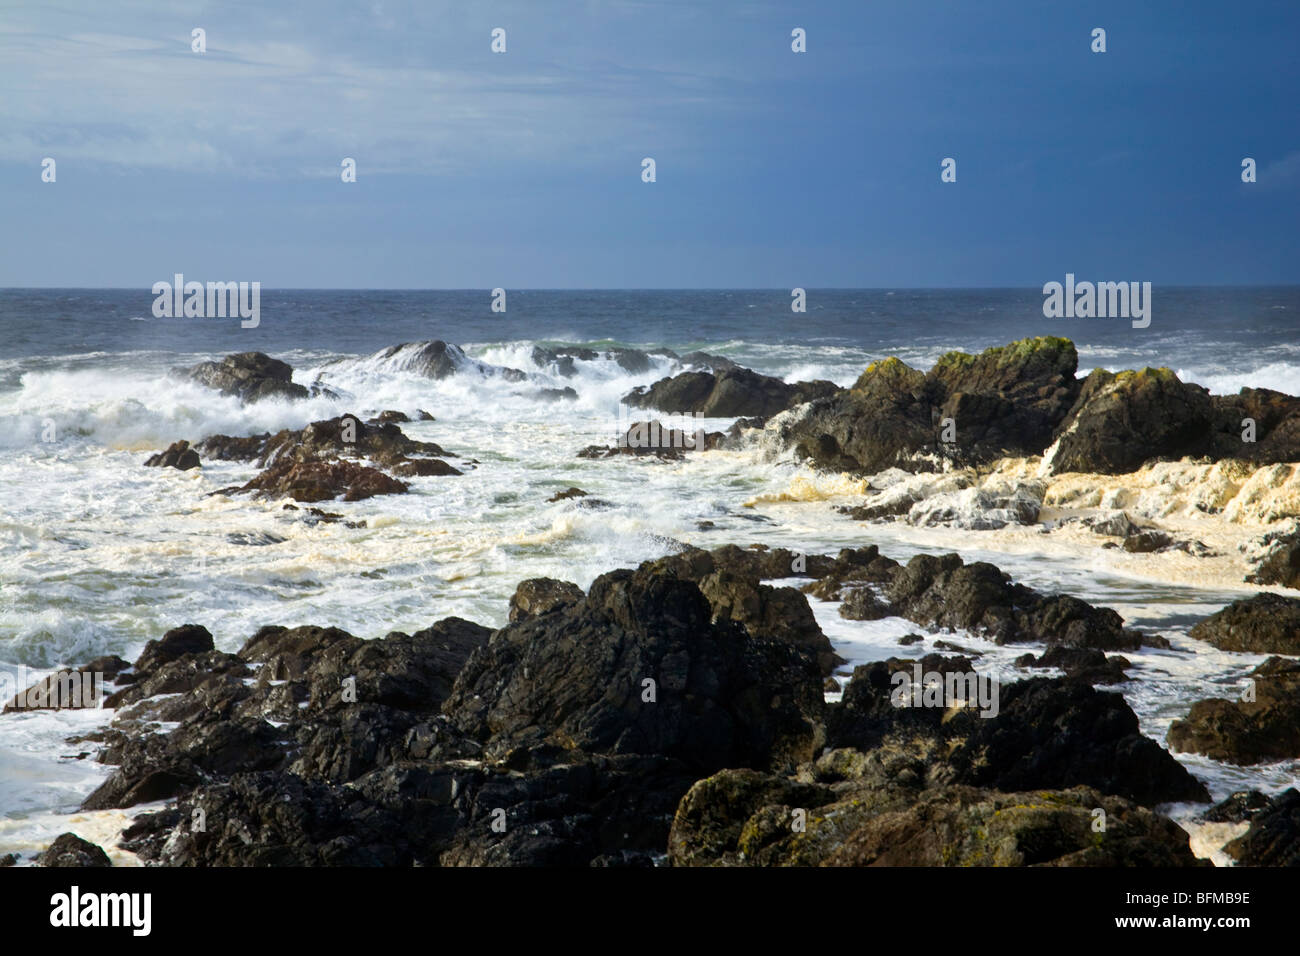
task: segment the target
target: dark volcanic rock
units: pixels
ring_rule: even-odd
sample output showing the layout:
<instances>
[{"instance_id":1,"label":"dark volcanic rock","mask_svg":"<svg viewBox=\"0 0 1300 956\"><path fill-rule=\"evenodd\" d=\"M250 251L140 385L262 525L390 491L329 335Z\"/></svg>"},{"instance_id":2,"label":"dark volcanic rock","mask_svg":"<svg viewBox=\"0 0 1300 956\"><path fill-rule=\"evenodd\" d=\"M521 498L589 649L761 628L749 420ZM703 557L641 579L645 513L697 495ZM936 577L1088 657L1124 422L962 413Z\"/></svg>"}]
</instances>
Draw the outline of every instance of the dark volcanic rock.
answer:
<instances>
[{"instance_id":1,"label":"dark volcanic rock","mask_svg":"<svg viewBox=\"0 0 1300 956\"><path fill-rule=\"evenodd\" d=\"M996 715L986 716L973 702L967 709L946 712L944 707L895 706L890 693L898 686L896 674L912 675L917 662L893 659L857 667L840 704L827 705L828 745L868 750L885 745L887 750L914 753L935 782L954 783L1012 791L1085 785L1149 806L1168 801L1209 801L1207 790L1161 746L1139 732L1137 717L1120 694L1101 692L1078 680L1037 678L998 687ZM922 672L961 677L972 672L969 660L928 655L919 662Z\"/></svg>"},{"instance_id":2,"label":"dark volcanic rock","mask_svg":"<svg viewBox=\"0 0 1300 956\"><path fill-rule=\"evenodd\" d=\"M189 445L188 441L180 440L172 444L163 452L152 456L144 462L145 466L152 467L172 467L181 470L186 470L202 466L198 455Z\"/></svg>"},{"instance_id":3,"label":"dark volcanic rock","mask_svg":"<svg viewBox=\"0 0 1300 956\"><path fill-rule=\"evenodd\" d=\"M789 643L805 649L815 657L824 675L829 675L843 660L833 650L829 641L819 627L805 597L798 590L788 587L779 588L759 583L757 576L722 570L707 575L698 582L700 591L710 603L715 620L729 620L743 625L751 636Z\"/></svg>"},{"instance_id":4,"label":"dark volcanic rock","mask_svg":"<svg viewBox=\"0 0 1300 956\"><path fill-rule=\"evenodd\" d=\"M1032 655L1024 655L1016 660L1017 667L1042 668L1059 668L1065 671L1066 676L1092 684L1102 684L1109 685L1129 681L1124 669L1131 665L1126 659L1117 655L1108 658L1102 651L1090 648L1074 648L1056 645L1037 658Z\"/></svg>"},{"instance_id":5,"label":"dark volcanic rock","mask_svg":"<svg viewBox=\"0 0 1300 956\"><path fill-rule=\"evenodd\" d=\"M95 708L100 706L104 682L128 671L132 665L112 654L94 660L75 670L64 668L24 690L20 691L0 709L0 713L24 710L69 709Z\"/></svg>"},{"instance_id":6,"label":"dark volcanic rock","mask_svg":"<svg viewBox=\"0 0 1300 956\"><path fill-rule=\"evenodd\" d=\"M1206 453L1212 414L1209 392L1200 386L1181 382L1171 370L1147 368L1139 371L1122 371L1115 374L1099 368L1090 374L1068 420L1062 424L1056 444L1044 459L1052 474L1074 471L1116 474L1134 471L1151 458L1171 458Z\"/></svg>"},{"instance_id":7,"label":"dark volcanic rock","mask_svg":"<svg viewBox=\"0 0 1300 956\"><path fill-rule=\"evenodd\" d=\"M187 369L174 369L173 373L186 377L224 394L234 396L247 403L273 398L294 400L307 398L322 391L319 387L311 389L292 382L292 366L257 351L226 355L221 361L200 363Z\"/></svg>"},{"instance_id":8,"label":"dark volcanic rock","mask_svg":"<svg viewBox=\"0 0 1300 956\"><path fill-rule=\"evenodd\" d=\"M413 343L405 343L382 350L374 356L375 361L386 362L396 370L413 372L429 378L441 380L453 375L470 362L460 347L438 340Z\"/></svg>"},{"instance_id":9,"label":"dark volcanic rock","mask_svg":"<svg viewBox=\"0 0 1300 956\"><path fill-rule=\"evenodd\" d=\"M1035 453L1048 446L1058 426L1069 412L1079 392L1076 348L1067 338L1039 337L988 349L975 356L955 351L942 356L926 377L926 387L939 419L950 418L955 422L958 444L970 448L980 460L998 456L1004 450Z\"/></svg>"},{"instance_id":10,"label":"dark volcanic rock","mask_svg":"<svg viewBox=\"0 0 1300 956\"><path fill-rule=\"evenodd\" d=\"M243 437L220 435L209 436L194 446L200 453L210 459L252 461L260 459L264 453L267 442L271 437L270 433Z\"/></svg>"},{"instance_id":11,"label":"dark volcanic rock","mask_svg":"<svg viewBox=\"0 0 1300 956\"><path fill-rule=\"evenodd\" d=\"M1225 852L1243 866L1300 866L1300 793L1292 787L1275 797L1267 807L1255 813L1248 832L1224 846Z\"/></svg>"},{"instance_id":12,"label":"dark volcanic rock","mask_svg":"<svg viewBox=\"0 0 1300 956\"><path fill-rule=\"evenodd\" d=\"M236 491L253 491L263 498L290 497L303 503L337 499L341 496L343 501L357 501L377 495L406 493L410 488L406 483L388 476L377 469L347 461L312 461L298 462L288 459L271 466Z\"/></svg>"},{"instance_id":13,"label":"dark volcanic rock","mask_svg":"<svg viewBox=\"0 0 1300 956\"><path fill-rule=\"evenodd\" d=\"M822 381L787 384L782 380L736 366L716 372L686 372L659 381L648 387L637 388L622 399L629 407L648 408L671 413L698 413L708 417L727 418L758 416L770 416L796 405L834 394L841 390L831 382Z\"/></svg>"},{"instance_id":14,"label":"dark volcanic rock","mask_svg":"<svg viewBox=\"0 0 1300 956\"><path fill-rule=\"evenodd\" d=\"M1214 424L1210 453L1214 458L1238 458L1257 463L1300 462L1300 398L1268 389L1244 387L1236 396L1211 396ZM1245 440L1248 430L1247 418L1254 423L1254 441Z\"/></svg>"},{"instance_id":15,"label":"dark volcanic rock","mask_svg":"<svg viewBox=\"0 0 1300 956\"><path fill-rule=\"evenodd\" d=\"M582 604L512 624L471 656L443 709L453 729L482 743L488 756L543 743L595 753L658 755L678 759L703 773L731 766L786 764L807 758L818 744L822 704L821 673L812 657L788 643L753 639L738 624L714 620L711 606L695 584L646 568L636 571L614 571L596 579Z\"/></svg>"},{"instance_id":16,"label":"dark volcanic rock","mask_svg":"<svg viewBox=\"0 0 1300 956\"><path fill-rule=\"evenodd\" d=\"M1200 818L1206 822L1233 823L1249 821L1261 810L1271 805L1269 799L1258 791L1250 790L1235 792L1203 813Z\"/></svg>"},{"instance_id":17,"label":"dark volcanic rock","mask_svg":"<svg viewBox=\"0 0 1300 956\"><path fill-rule=\"evenodd\" d=\"M462 472L441 459L435 458L419 458L399 462L391 468L395 475L405 477L427 477L460 476Z\"/></svg>"},{"instance_id":18,"label":"dark volcanic rock","mask_svg":"<svg viewBox=\"0 0 1300 956\"><path fill-rule=\"evenodd\" d=\"M317 421L298 431L284 430L268 438L258 461L264 466L287 461L328 460L342 456L370 458L384 464L395 464L405 461L411 456L446 456L446 452L437 443L417 441L406 436L397 424L391 422L375 425L364 424L357 415L345 414L332 419Z\"/></svg>"},{"instance_id":19,"label":"dark volcanic rock","mask_svg":"<svg viewBox=\"0 0 1300 956\"><path fill-rule=\"evenodd\" d=\"M37 865L44 867L111 867L111 861L102 848L81 838L70 832L64 832L37 858Z\"/></svg>"},{"instance_id":20,"label":"dark volcanic rock","mask_svg":"<svg viewBox=\"0 0 1300 956\"><path fill-rule=\"evenodd\" d=\"M1173 750L1205 754L1214 759L1241 765L1300 757L1300 662L1280 657L1271 657L1252 671L1254 698L1231 701L1220 698L1211 698L1194 703L1185 719L1174 721L1166 738Z\"/></svg>"},{"instance_id":21,"label":"dark volcanic rock","mask_svg":"<svg viewBox=\"0 0 1300 956\"><path fill-rule=\"evenodd\" d=\"M142 673L148 672L170 661L176 660L183 655L208 651L214 648L213 637L207 629L201 625L187 624L167 631L161 639L149 641L134 665L137 672Z\"/></svg>"},{"instance_id":22,"label":"dark volcanic rock","mask_svg":"<svg viewBox=\"0 0 1300 956\"><path fill-rule=\"evenodd\" d=\"M592 459L609 458L617 455L650 456L667 460L681 460L687 451L706 451L718 448L726 436L720 432L705 432L701 429L690 431L673 428L658 421L636 422L621 436L616 446L589 446L578 452L578 457Z\"/></svg>"},{"instance_id":23,"label":"dark volcanic rock","mask_svg":"<svg viewBox=\"0 0 1300 956\"><path fill-rule=\"evenodd\" d=\"M1043 596L1025 586L1012 583L996 566L982 561L966 565L956 553L936 557L924 554L915 556L902 571L893 577L886 595L903 616L925 626L972 630L1000 644L1040 641L1046 644L1108 651L1137 649L1142 643L1142 635L1124 628L1122 618L1112 609L1094 607L1078 599L1064 595Z\"/></svg>"},{"instance_id":24,"label":"dark volcanic rock","mask_svg":"<svg viewBox=\"0 0 1300 956\"><path fill-rule=\"evenodd\" d=\"M843 593L843 602L839 610L840 615L846 619L864 621L876 620L897 614L893 607L881 599L868 586L852 588Z\"/></svg>"},{"instance_id":25,"label":"dark volcanic rock","mask_svg":"<svg viewBox=\"0 0 1300 956\"><path fill-rule=\"evenodd\" d=\"M1185 832L1172 821L1122 799L1082 787L1061 791L1000 793L963 786L921 787L912 768L900 760L889 766L869 756L840 751L827 754L811 768L812 784L769 775L729 769L699 782L684 797L675 816L669 842L669 861L676 866L746 865L845 866L1197 866ZM1099 833L1094 826L1097 808L1103 811L1107 829Z\"/></svg>"},{"instance_id":26,"label":"dark volcanic rock","mask_svg":"<svg viewBox=\"0 0 1300 956\"><path fill-rule=\"evenodd\" d=\"M1264 592L1247 599L1238 600L1195 625L1190 632L1190 636L1224 650L1263 654L1300 655L1300 599Z\"/></svg>"},{"instance_id":27,"label":"dark volcanic rock","mask_svg":"<svg viewBox=\"0 0 1300 956\"><path fill-rule=\"evenodd\" d=\"M236 773L287 772L333 784L347 782L378 768L404 759L418 748L427 757L445 734L432 724L470 652L485 643L491 630L461 619L450 617L414 634L395 632L378 641L363 641L339 629L263 627L235 656L211 650L181 654L146 673L117 696L125 711L107 735L100 761L117 765L112 775L82 804L85 809L122 807L175 796ZM134 725L153 720L181 723L177 729L167 734L150 733Z\"/></svg>"},{"instance_id":28,"label":"dark volcanic rock","mask_svg":"<svg viewBox=\"0 0 1300 956\"><path fill-rule=\"evenodd\" d=\"M518 585L510 601L509 619L512 623L529 618L536 617L563 608L576 606L584 600L585 594L576 584L546 578L527 579Z\"/></svg>"},{"instance_id":29,"label":"dark volcanic rock","mask_svg":"<svg viewBox=\"0 0 1300 956\"><path fill-rule=\"evenodd\" d=\"M576 487L571 487L565 490L557 492L547 499L547 503L552 503L573 498L587 497L588 493Z\"/></svg>"},{"instance_id":30,"label":"dark volcanic rock","mask_svg":"<svg viewBox=\"0 0 1300 956\"><path fill-rule=\"evenodd\" d=\"M893 358L871 364L851 389L814 403L796 417L779 423L778 436L820 468L871 473L896 465L907 470L930 470L941 457L975 464L1008 454L1039 454L1050 443L1052 434L1074 403L1079 387L1074 377L1078 355L1069 340L1042 336L987 350L978 356L956 352L945 354L927 375ZM957 441L942 442L945 419L952 419Z\"/></svg>"}]
</instances>

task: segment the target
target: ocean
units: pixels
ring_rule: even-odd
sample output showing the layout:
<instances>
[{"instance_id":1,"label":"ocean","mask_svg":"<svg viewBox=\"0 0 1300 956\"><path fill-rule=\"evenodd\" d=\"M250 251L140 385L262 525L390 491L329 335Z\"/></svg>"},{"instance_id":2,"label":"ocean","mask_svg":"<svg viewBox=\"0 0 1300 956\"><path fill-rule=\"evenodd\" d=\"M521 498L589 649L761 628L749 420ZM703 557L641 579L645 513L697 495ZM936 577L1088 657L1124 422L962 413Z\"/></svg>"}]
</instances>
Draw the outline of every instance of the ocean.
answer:
<instances>
[{"instance_id":1,"label":"ocean","mask_svg":"<svg viewBox=\"0 0 1300 956\"><path fill-rule=\"evenodd\" d=\"M1185 637L1190 625L1252 589L1231 562L1106 552L1074 536L1027 528L983 532L856 522L835 511L863 487L845 476L815 474L769 446L694 454L679 462L579 459L579 448L614 442L623 394L679 370L670 356L651 354L649 368L635 373L606 358L576 363L575 374L532 360L535 345L703 350L788 381L824 379L848 386L870 362L892 354L923 370L948 350L977 351L1028 336L1061 334L1077 343L1081 371L1163 365L1219 394L1253 386L1300 392L1300 288L1155 288L1150 327L1136 330L1126 319L1047 319L1040 290L807 290L807 312L793 313L790 290L507 291L506 312L492 312L490 291L262 290L258 328L242 328L238 319L155 319L150 290L0 289L0 672L31 668L36 675L111 653L133 660L145 642L182 623L204 624L222 650L235 650L262 625L332 624L365 638L422 628L450 614L499 627L518 581L549 575L588 586L598 574L665 554L679 541L706 547L759 543L821 553L874 542L893 559L956 550L968 560L990 560L1027 585L1113 607L1131 624L1167 636L1182 653L1147 650L1131 655L1138 680L1120 687L1155 740L1198 698L1232 692L1262 656L1219 652ZM142 467L143 459L177 440L280 430L348 412L367 417L387 408L435 417L401 426L409 436L442 444L464 476L412 479L411 494L325 505L366 527L306 523L278 503L209 494L255 474L250 463L211 461L190 472ZM110 713L60 711L0 716L0 852L26 850L65 830L64 819L109 771L64 741L105 721ZM298 382L328 384L340 397L247 405L167 375L168 369L254 349L288 361ZM434 382L374 353L396 344L435 339L460 345L472 363L523 370L528 382L465 373ZM846 622L831 603L812 601L818 620L843 656L857 663L898 653L897 638L919 628L901 619ZM1248 785L1272 793L1295 783L1299 761L1240 768L1179 754L1218 798ZM1000 648L959 634L951 639L985 651L980 668L1010 681L1020 674L1010 662L1026 648ZM1260 520L1204 527L1204 538L1230 550L1260 532ZM574 388L575 401L538 402L537 387ZM587 490L589 499L546 501L570 485ZM1220 841L1211 833L1202 837L1206 856Z\"/></svg>"}]
</instances>

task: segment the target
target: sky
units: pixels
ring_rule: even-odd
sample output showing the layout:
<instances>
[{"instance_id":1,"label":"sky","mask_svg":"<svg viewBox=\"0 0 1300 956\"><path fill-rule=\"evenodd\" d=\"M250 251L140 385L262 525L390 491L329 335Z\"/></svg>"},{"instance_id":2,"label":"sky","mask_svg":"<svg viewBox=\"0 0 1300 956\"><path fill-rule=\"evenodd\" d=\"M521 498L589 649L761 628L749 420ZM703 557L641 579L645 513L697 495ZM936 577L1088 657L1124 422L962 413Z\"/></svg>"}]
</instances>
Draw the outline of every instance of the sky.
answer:
<instances>
[{"instance_id":1,"label":"sky","mask_svg":"<svg viewBox=\"0 0 1300 956\"><path fill-rule=\"evenodd\" d=\"M0 0L0 286L148 287L179 272L197 281L258 281L270 288L755 288L1036 286L1065 278L1181 284L1291 284L1300 282L1300 2L1117 2L646 0L195 2L188 0ZM356 159L357 182L341 182L343 158ZM1255 159L1257 182L1242 183L1243 158ZM956 182L941 182L943 159L956 160ZM655 159L656 182L642 182L643 158ZM491 51L493 29L505 29L506 52ZM806 53L791 50L793 29L806 31ZM1094 28L1106 30L1106 52L1092 52ZM193 29L205 30L206 52L192 51ZM45 158L55 159L55 182L41 181Z\"/></svg>"}]
</instances>

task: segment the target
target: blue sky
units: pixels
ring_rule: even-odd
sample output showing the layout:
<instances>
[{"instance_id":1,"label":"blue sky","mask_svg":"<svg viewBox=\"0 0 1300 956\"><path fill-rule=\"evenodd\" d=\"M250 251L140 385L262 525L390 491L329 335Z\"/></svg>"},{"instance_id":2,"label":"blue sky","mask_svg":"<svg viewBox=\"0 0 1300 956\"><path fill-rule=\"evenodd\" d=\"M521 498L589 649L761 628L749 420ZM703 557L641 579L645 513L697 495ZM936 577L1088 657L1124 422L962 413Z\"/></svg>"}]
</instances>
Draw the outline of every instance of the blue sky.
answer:
<instances>
[{"instance_id":1,"label":"blue sky","mask_svg":"<svg viewBox=\"0 0 1300 956\"><path fill-rule=\"evenodd\" d=\"M888 0L798 3L662 0L201 3L167 0L22 4L0 0L0 286L146 286L181 271L190 279L259 281L269 287L454 288L1039 286L1073 271L1082 278L1185 284L1300 283L1300 3L1285 1L1096 3ZM1248 155L1258 162L1258 183L1242 184L1239 164ZM357 159L358 182L340 182L341 158ZM507 29L507 53L490 52L492 28ZM940 182L942 158L957 159L957 183ZM57 183L41 183L41 159L56 158ZM1107 29L1107 53L1090 51L1092 28ZM807 30L807 53L790 51L792 28ZM657 183L640 181L644 156L656 158ZM207 53L190 51L192 28L206 29Z\"/></svg>"}]
</instances>

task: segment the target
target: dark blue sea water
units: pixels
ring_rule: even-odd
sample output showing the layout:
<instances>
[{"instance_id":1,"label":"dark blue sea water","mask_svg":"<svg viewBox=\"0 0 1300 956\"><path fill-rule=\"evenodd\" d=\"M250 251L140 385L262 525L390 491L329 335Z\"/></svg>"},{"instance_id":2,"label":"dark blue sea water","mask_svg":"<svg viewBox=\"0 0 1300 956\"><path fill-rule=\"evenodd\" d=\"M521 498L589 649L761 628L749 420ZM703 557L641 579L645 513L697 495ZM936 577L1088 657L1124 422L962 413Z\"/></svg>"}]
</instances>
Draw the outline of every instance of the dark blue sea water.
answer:
<instances>
[{"instance_id":1,"label":"dark blue sea water","mask_svg":"<svg viewBox=\"0 0 1300 956\"><path fill-rule=\"evenodd\" d=\"M790 290L507 290L507 312L492 313L490 291L262 290L259 327L244 330L237 319L153 319L153 296L149 289L0 290L0 358L6 360L0 388L16 387L20 360L35 360L34 367L49 368L52 358L93 353L153 352L182 354L243 352L364 354L404 341L439 339L465 345L526 341L598 343L746 351L746 346L764 344L859 352L866 358L891 353L922 366L947 349L976 350L1028 336L1048 334L1068 336L1081 348L1081 366L1130 367L1153 363L1210 375L1265 370L1270 384L1300 357L1300 287L1154 288L1151 327L1137 330L1125 319L1051 319L1043 317L1043 295L1039 289L909 290L807 290L807 312L792 313Z\"/></svg>"}]
</instances>

